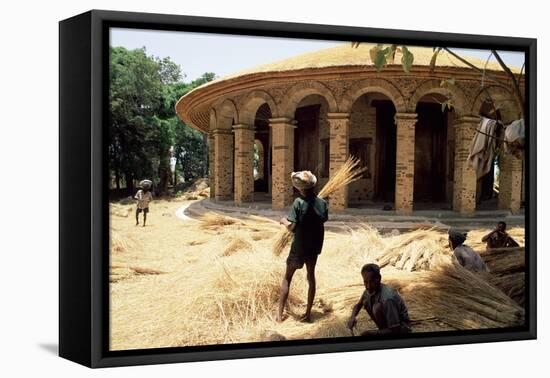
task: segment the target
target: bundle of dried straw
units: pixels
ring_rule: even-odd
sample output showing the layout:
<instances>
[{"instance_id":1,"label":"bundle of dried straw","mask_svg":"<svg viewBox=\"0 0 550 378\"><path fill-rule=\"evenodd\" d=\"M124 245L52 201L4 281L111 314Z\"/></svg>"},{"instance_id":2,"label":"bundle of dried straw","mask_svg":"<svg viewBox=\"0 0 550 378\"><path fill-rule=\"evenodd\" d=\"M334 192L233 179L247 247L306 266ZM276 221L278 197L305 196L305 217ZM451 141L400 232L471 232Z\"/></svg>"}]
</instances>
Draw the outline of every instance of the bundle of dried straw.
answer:
<instances>
[{"instance_id":1,"label":"bundle of dried straw","mask_svg":"<svg viewBox=\"0 0 550 378\"><path fill-rule=\"evenodd\" d=\"M350 155L344 163L328 181L318 194L318 197L325 199L340 189L359 179L367 167L360 167L360 159ZM285 228L276 236L273 248L273 254L279 256L293 238L293 234Z\"/></svg>"}]
</instances>

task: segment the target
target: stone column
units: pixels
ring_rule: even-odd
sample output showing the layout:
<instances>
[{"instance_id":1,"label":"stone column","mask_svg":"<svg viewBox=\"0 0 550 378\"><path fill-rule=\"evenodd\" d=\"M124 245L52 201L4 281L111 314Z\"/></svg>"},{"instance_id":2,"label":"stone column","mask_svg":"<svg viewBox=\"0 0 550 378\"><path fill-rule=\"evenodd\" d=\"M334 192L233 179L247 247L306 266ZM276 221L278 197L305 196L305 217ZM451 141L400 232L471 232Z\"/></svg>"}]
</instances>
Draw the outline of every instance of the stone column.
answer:
<instances>
[{"instance_id":1,"label":"stone column","mask_svg":"<svg viewBox=\"0 0 550 378\"><path fill-rule=\"evenodd\" d=\"M396 129L396 169L395 192L395 209L398 214L408 215L412 214L413 208L415 149L415 125L417 121L417 113L396 113L395 117Z\"/></svg>"},{"instance_id":2,"label":"stone column","mask_svg":"<svg viewBox=\"0 0 550 378\"><path fill-rule=\"evenodd\" d=\"M232 197L233 162L233 132L229 129L217 129L211 130L214 137L214 170L216 175L215 182L215 200L230 200Z\"/></svg>"},{"instance_id":3,"label":"stone column","mask_svg":"<svg viewBox=\"0 0 550 378\"><path fill-rule=\"evenodd\" d=\"M253 201L254 184L253 169L254 147L254 128L251 126L243 124L233 126L235 140L235 155L234 170L235 174L234 187L234 200L236 204L240 204Z\"/></svg>"},{"instance_id":4,"label":"stone column","mask_svg":"<svg viewBox=\"0 0 550 378\"><path fill-rule=\"evenodd\" d=\"M519 211L521 203L522 181L522 160L507 152L503 148L500 157L499 193L498 202L499 209L509 210L513 213L517 213Z\"/></svg>"},{"instance_id":5,"label":"stone column","mask_svg":"<svg viewBox=\"0 0 550 378\"><path fill-rule=\"evenodd\" d=\"M275 210L281 210L292 203L293 199L293 189L290 175L294 167L294 129L296 128L289 118L273 118L269 120L272 134L272 208Z\"/></svg>"},{"instance_id":6,"label":"stone column","mask_svg":"<svg viewBox=\"0 0 550 378\"><path fill-rule=\"evenodd\" d=\"M210 194L210 198L215 198L216 175L215 166L215 145L214 136L211 131L208 136L208 141L207 139L208 147L208 158L209 162L208 171L209 178Z\"/></svg>"},{"instance_id":7,"label":"stone column","mask_svg":"<svg viewBox=\"0 0 550 378\"><path fill-rule=\"evenodd\" d=\"M475 213L476 203L477 174L468 161L468 157L471 143L474 137L479 124L479 118L474 116L464 116L457 119L454 125L455 135L455 152L453 200L453 209L464 215L471 215Z\"/></svg>"},{"instance_id":8,"label":"stone column","mask_svg":"<svg viewBox=\"0 0 550 378\"><path fill-rule=\"evenodd\" d=\"M350 130L349 113L328 113L329 133L329 177L332 178L337 171L342 166L349 156L349 140ZM338 212L343 211L348 205L348 186L346 186L331 195L329 199L330 209L331 211ZM312 141L312 143L316 143L316 141Z\"/></svg>"}]
</instances>

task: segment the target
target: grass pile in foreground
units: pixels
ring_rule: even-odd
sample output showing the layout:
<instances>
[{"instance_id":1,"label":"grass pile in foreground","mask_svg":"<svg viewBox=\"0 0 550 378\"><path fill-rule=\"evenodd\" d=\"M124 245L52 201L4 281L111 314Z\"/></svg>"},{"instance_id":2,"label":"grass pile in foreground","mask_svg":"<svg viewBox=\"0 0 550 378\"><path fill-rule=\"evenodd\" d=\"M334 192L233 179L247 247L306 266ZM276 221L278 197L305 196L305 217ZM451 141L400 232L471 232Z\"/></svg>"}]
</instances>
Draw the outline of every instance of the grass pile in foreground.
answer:
<instances>
[{"instance_id":1,"label":"grass pile in foreground","mask_svg":"<svg viewBox=\"0 0 550 378\"><path fill-rule=\"evenodd\" d=\"M155 201L155 208L149 215L147 228L135 227L131 219L113 216L112 223L120 240L111 244L112 283L110 287L111 299L111 346L113 350L276 340L350 336L345 324L352 308L364 289L359 271L364 263L389 260L382 270L383 281L399 289L409 309L414 332L505 327L522 324L523 309L502 292L485 276L476 276L453 264L450 251L441 247L446 234L435 230L420 230L386 237L367 225L347 233L326 232L324 247L317 264L317 294L312 313L314 322L310 324L299 323L296 319L305 309L307 286L304 269L296 272L291 288L289 319L277 324L274 319L286 255L274 256L272 248L279 224L259 217L237 218L230 224L203 229L201 221L182 221L160 213L174 213L179 203ZM398 269L401 261L404 268L416 251L431 251L428 264L417 264L429 254L416 259L412 271ZM358 331L375 327L363 311L358 320ZM142 275L131 269L150 269ZM125 242L127 246L117 251L114 247Z\"/></svg>"}]
</instances>

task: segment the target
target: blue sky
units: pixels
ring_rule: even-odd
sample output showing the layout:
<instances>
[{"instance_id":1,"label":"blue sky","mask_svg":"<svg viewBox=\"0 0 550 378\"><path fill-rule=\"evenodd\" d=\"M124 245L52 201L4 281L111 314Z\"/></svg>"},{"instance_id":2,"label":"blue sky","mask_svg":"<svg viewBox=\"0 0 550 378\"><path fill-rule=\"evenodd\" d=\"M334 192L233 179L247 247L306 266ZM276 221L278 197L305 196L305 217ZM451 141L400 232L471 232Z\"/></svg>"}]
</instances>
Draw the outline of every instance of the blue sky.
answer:
<instances>
[{"instance_id":1,"label":"blue sky","mask_svg":"<svg viewBox=\"0 0 550 378\"><path fill-rule=\"evenodd\" d=\"M153 55L159 57L169 57L181 67L183 72L186 76L184 81L190 81L200 76L205 72L213 72L220 77L254 66L287 58L296 55L338 45L343 42L295 39L243 36L235 36L199 33L158 31L114 28L110 32L111 46L121 46L131 49L145 47L148 55ZM514 66L521 67L524 61L524 54L515 52L502 52L501 56L506 63ZM485 60L489 55L489 51L477 50L452 49L465 55L478 57Z\"/></svg>"}]
</instances>

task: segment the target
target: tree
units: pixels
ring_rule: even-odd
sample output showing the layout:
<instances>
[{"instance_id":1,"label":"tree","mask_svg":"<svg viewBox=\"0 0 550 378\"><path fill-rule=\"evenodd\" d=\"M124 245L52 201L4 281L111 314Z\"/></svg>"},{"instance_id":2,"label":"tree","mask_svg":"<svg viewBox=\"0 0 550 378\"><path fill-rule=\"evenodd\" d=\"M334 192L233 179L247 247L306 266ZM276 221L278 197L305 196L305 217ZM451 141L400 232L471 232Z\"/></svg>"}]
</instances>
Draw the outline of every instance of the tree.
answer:
<instances>
[{"instance_id":1,"label":"tree","mask_svg":"<svg viewBox=\"0 0 550 378\"><path fill-rule=\"evenodd\" d=\"M159 69L159 64L146 56L145 49L128 50L120 47L111 48L110 71L110 91L109 95L110 107L110 144L111 166L118 181L123 173L128 191L133 191L133 180L139 178L153 175L149 157L152 148L148 144L155 127L152 123L154 114L159 105L159 94L162 84ZM121 184L117 182L117 188Z\"/></svg>"},{"instance_id":2,"label":"tree","mask_svg":"<svg viewBox=\"0 0 550 378\"><path fill-rule=\"evenodd\" d=\"M214 79L216 74L207 72L197 79L189 83L178 82L163 86L162 97L162 105L159 110L158 115L169 122L172 138L173 153L176 160L176 169L182 172L185 179L195 179L204 176L207 171L207 145L205 135L191 128L181 121L176 115L174 110L176 102L184 95L195 88Z\"/></svg>"},{"instance_id":3,"label":"tree","mask_svg":"<svg viewBox=\"0 0 550 378\"><path fill-rule=\"evenodd\" d=\"M109 152L111 170L115 178L116 188L120 189L123 177L129 195L134 191L134 180L149 178L155 182L157 191L161 194L167 193L170 171L170 152L172 148L180 155L179 165L183 166L185 177L194 178L204 174L206 162L204 158L206 151L206 144L201 134L191 129L177 118L174 109L177 100L193 88L214 79L214 73L206 73L190 83L182 82L181 68L167 57L160 59L146 54L145 48L130 50L120 47L110 48L110 91L109 95L110 111Z\"/></svg>"}]
</instances>

